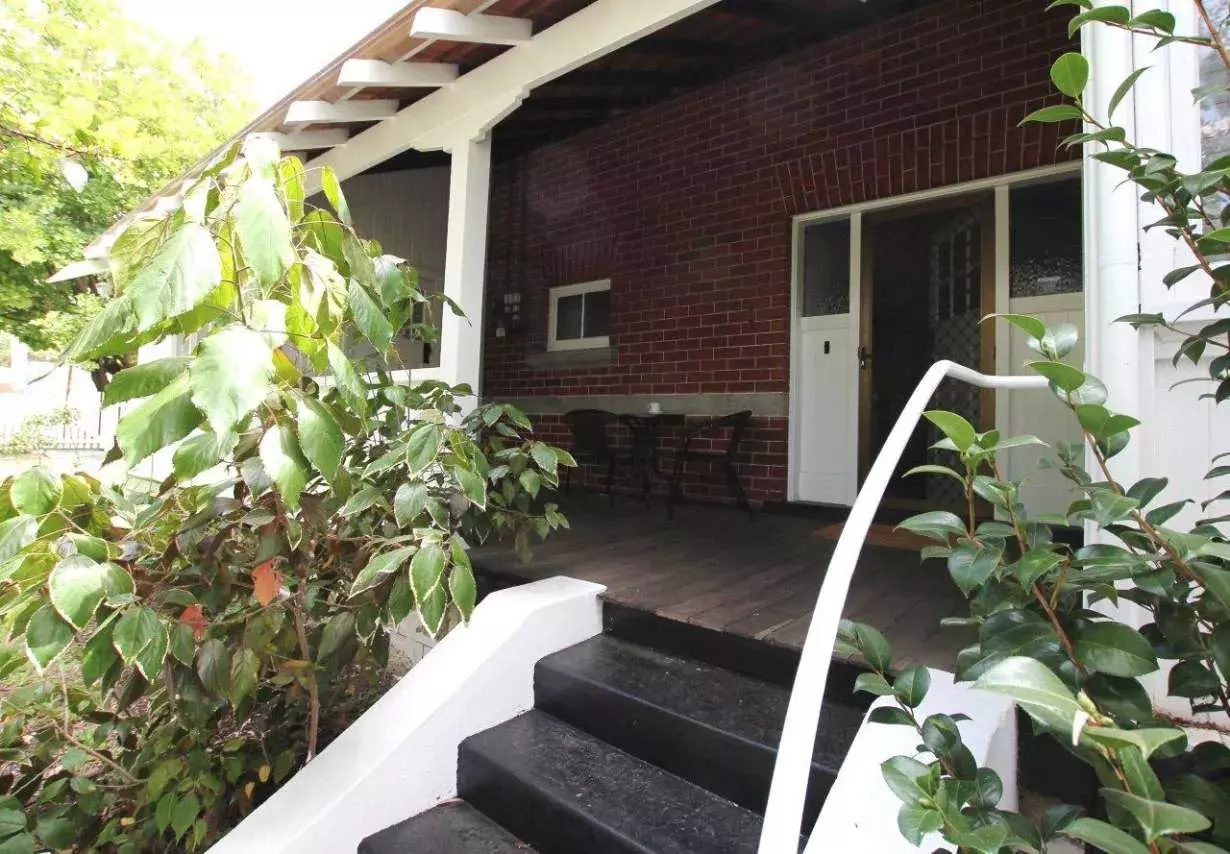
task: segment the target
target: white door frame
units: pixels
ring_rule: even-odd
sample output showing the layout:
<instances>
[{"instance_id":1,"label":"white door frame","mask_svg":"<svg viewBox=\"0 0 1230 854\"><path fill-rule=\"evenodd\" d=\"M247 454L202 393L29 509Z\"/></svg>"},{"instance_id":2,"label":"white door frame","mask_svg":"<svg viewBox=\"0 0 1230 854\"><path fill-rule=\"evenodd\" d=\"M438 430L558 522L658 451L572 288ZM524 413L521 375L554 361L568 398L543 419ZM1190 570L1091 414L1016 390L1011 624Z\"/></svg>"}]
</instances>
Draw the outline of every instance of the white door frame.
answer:
<instances>
[{"instance_id":1,"label":"white door frame","mask_svg":"<svg viewBox=\"0 0 1230 854\"><path fill-rule=\"evenodd\" d=\"M850 327L853 333L849 346L857 348L860 317L862 250L862 221L865 213L931 200L990 190L995 193L996 297L997 307L1007 304L1009 293L1009 190L1014 185L1081 175L1082 162L1072 162L1033 169L835 208L795 215L792 221L791 251L789 420L788 429L788 501L799 501L799 464L801 428L799 413L801 374L799 338L802 330L802 240L805 227L818 222L847 218L851 220ZM996 332L996 373L1003 374L1009 370L1006 325L1000 324ZM1006 393L998 392L996 399L997 423L1006 423L1009 403ZM850 411L856 420L858 416L858 381L850 383L853 390ZM856 446L853 451L857 457L857 429L856 425Z\"/></svg>"}]
</instances>

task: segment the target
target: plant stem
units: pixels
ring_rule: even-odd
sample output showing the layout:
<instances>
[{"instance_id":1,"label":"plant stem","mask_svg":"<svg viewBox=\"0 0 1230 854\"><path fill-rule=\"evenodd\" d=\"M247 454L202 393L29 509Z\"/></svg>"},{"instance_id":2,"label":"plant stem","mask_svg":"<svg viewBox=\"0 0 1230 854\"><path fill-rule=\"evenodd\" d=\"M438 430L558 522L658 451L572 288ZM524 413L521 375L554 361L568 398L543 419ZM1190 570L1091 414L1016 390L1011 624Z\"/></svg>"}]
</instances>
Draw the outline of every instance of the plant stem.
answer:
<instances>
[{"instance_id":1,"label":"plant stem","mask_svg":"<svg viewBox=\"0 0 1230 854\"><path fill-rule=\"evenodd\" d=\"M1217 52L1224 65L1230 72L1230 55L1219 31L1206 7L1204 0L1194 0L1202 20L1209 33L1209 40L1212 46Z\"/></svg>"}]
</instances>

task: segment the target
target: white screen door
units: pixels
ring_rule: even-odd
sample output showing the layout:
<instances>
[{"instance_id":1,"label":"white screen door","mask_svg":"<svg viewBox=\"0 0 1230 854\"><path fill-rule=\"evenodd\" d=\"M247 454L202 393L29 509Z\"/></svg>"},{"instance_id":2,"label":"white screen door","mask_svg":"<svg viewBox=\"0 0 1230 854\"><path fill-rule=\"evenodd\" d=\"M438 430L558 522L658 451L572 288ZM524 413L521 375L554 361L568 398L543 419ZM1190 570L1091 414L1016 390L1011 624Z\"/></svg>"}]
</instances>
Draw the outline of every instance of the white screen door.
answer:
<instances>
[{"instance_id":1,"label":"white screen door","mask_svg":"<svg viewBox=\"0 0 1230 854\"><path fill-rule=\"evenodd\" d=\"M803 225L800 237L801 258L795 308L798 330L794 411L796 499L801 501L845 505L853 504L858 484L858 304L857 225L849 217Z\"/></svg>"}]
</instances>

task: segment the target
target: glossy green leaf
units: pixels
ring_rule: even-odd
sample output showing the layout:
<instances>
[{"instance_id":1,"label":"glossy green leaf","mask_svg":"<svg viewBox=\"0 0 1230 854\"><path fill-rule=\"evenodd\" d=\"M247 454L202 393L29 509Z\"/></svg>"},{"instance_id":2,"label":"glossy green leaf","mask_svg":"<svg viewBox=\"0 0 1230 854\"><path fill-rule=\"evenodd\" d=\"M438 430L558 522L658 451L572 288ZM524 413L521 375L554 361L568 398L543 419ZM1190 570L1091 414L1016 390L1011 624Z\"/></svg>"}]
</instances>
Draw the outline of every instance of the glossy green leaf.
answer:
<instances>
[{"instance_id":1,"label":"glossy green leaf","mask_svg":"<svg viewBox=\"0 0 1230 854\"><path fill-rule=\"evenodd\" d=\"M434 462L440 447L440 427L432 422L424 422L416 427L410 434L407 445L407 462L412 474L417 474L423 471Z\"/></svg>"},{"instance_id":2,"label":"glossy green leaf","mask_svg":"<svg viewBox=\"0 0 1230 854\"><path fill-rule=\"evenodd\" d=\"M176 447L172 457L172 466L176 479L182 482L190 480L220 464L235 445L237 437L231 433L220 437L210 432L203 432L196 435L191 436Z\"/></svg>"},{"instance_id":3,"label":"glossy green leaf","mask_svg":"<svg viewBox=\"0 0 1230 854\"><path fill-rule=\"evenodd\" d=\"M223 641L211 638L204 641L199 650L197 657L197 672L205 688L217 696L224 697L228 695L230 687L231 657L230 651Z\"/></svg>"},{"instance_id":4,"label":"glossy green leaf","mask_svg":"<svg viewBox=\"0 0 1230 854\"><path fill-rule=\"evenodd\" d=\"M1086 623L1071 633L1077 656L1087 667L1113 676L1128 677L1139 676L1156 670L1159 664L1150 643L1136 630L1120 623L1106 621Z\"/></svg>"},{"instance_id":5,"label":"glossy green leaf","mask_svg":"<svg viewBox=\"0 0 1230 854\"><path fill-rule=\"evenodd\" d=\"M121 371L112 378L103 392L103 405L108 406L135 399L144 398L155 394L186 371L190 360L185 357L169 357L137 365Z\"/></svg>"},{"instance_id":6,"label":"glossy green leaf","mask_svg":"<svg viewBox=\"0 0 1230 854\"><path fill-rule=\"evenodd\" d=\"M898 828L903 837L914 846L920 846L925 836L939 830L943 821L941 813L933 807L926 807L916 804L904 804L898 812Z\"/></svg>"},{"instance_id":7,"label":"glossy green leaf","mask_svg":"<svg viewBox=\"0 0 1230 854\"><path fill-rule=\"evenodd\" d=\"M241 186L234 209L235 230L246 261L254 270L263 285L272 285L279 281L295 259L291 238L291 225L286 211L279 199L271 181L253 177Z\"/></svg>"},{"instance_id":8,"label":"glossy green leaf","mask_svg":"<svg viewBox=\"0 0 1230 854\"><path fill-rule=\"evenodd\" d=\"M1138 748L1147 760L1157 749L1164 745L1185 737L1183 730L1163 728L1147 728L1132 730L1123 730L1111 727L1088 727L1084 733L1094 742L1112 747L1129 746Z\"/></svg>"},{"instance_id":9,"label":"glossy green leaf","mask_svg":"<svg viewBox=\"0 0 1230 854\"><path fill-rule=\"evenodd\" d=\"M1149 849L1144 843L1122 830L1098 819L1086 818L1078 818L1065 826L1062 830L1063 835L1069 836L1094 846L1107 854L1150 854Z\"/></svg>"},{"instance_id":10,"label":"glossy green leaf","mask_svg":"<svg viewBox=\"0 0 1230 854\"><path fill-rule=\"evenodd\" d=\"M414 556L410 569L411 585L416 598L420 603L424 602L432 591L439 586L444 570L447 558L443 549L440 545L433 543L425 543Z\"/></svg>"},{"instance_id":11,"label":"glossy green leaf","mask_svg":"<svg viewBox=\"0 0 1230 854\"><path fill-rule=\"evenodd\" d=\"M179 228L124 288L126 310L135 312L138 332L145 332L165 320L187 312L199 305L222 281L221 257L211 235L202 225L188 222Z\"/></svg>"},{"instance_id":12,"label":"glossy green leaf","mask_svg":"<svg viewBox=\"0 0 1230 854\"><path fill-rule=\"evenodd\" d=\"M290 427L282 424L276 424L267 430L260 443L259 450L261 462L288 507L293 509L299 507L299 498L308 480L309 470L308 465L302 454L294 433Z\"/></svg>"},{"instance_id":13,"label":"glossy green leaf","mask_svg":"<svg viewBox=\"0 0 1230 854\"><path fill-rule=\"evenodd\" d=\"M904 756L895 756L882 763L881 770L884 778L890 789L906 804L915 804L929 794L921 787L921 782L929 773L928 766L917 760Z\"/></svg>"},{"instance_id":14,"label":"glossy green leaf","mask_svg":"<svg viewBox=\"0 0 1230 854\"><path fill-rule=\"evenodd\" d=\"M1065 363L1048 361L1032 361L1025 365L1051 381L1052 387L1060 392L1069 393L1075 392L1085 384L1087 377L1082 371Z\"/></svg>"},{"instance_id":15,"label":"glossy green leaf","mask_svg":"<svg viewBox=\"0 0 1230 854\"><path fill-rule=\"evenodd\" d=\"M875 696L885 696L893 694L893 688L883 675L865 672L857 675L854 685L854 691L870 693Z\"/></svg>"},{"instance_id":16,"label":"glossy green leaf","mask_svg":"<svg viewBox=\"0 0 1230 854\"><path fill-rule=\"evenodd\" d=\"M458 465L453 470L454 475L462 489L463 493L471 503L480 508L485 508L487 503L486 480L478 473ZM536 480L538 476L537 473L527 469L523 474L533 474ZM537 488L530 490L531 496L536 496Z\"/></svg>"},{"instance_id":17,"label":"glossy green leaf","mask_svg":"<svg viewBox=\"0 0 1230 854\"><path fill-rule=\"evenodd\" d=\"M1089 82L1089 63L1082 54L1074 52L1069 52L1060 56L1053 64L1050 73L1052 81L1057 89L1063 94L1071 98L1078 98L1083 92Z\"/></svg>"},{"instance_id":18,"label":"glossy green leaf","mask_svg":"<svg viewBox=\"0 0 1230 854\"><path fill-rule=\"evenodd\" d=\"M403 483L397 489L394 499L394 511L396 524L402 528L410 527L425 509L428 497L428 491L426 485L422 483Z\"/></svg>"},{"instance_id":19,"label":"glossy green leaf","mask_svg":"<svg viewBox=\"0 0 1230 854\"><path fill-rule=\"evenodd\" d=\"M78 630L84 629L92 619L107 593L107 572L101 565L91 558L78 554L62 559L51 572L48 582L51 604L62 618Z\"/></svg>"},{"instance_id":20,"label":"glossy green leaf","mask_svg":"<svg viewBox=\"0 0 1230 854\"><path fill-rule=\"evenodd\" d=\"M298 400L299 440L304 456L330 483L336 479L345 448L345 438L337 421L326 406L313 397L301 396Z\"/></svg>"},{"instance_id":21,"label":"glossy green leaf","mask_svg":"<svg viewBox=\"0 0 1230 854\"><path fill-rule=\"evenodd\" d=\"M936 410L923 413L925 417L939 428L947 438L951 440L958 450L964 452L974 445L977 439L977 431L966 419L957 413Z\"/></svg>"},{"instance_id":22,"label":"glossy green leaf","mask_svg":"<svg viewBox=\"0 0 1230 854\"><path fill-rule=\"evenodd\" d=\"M1037 660L1021 656L1014 656L1001 661L976 680L975 688L1009 696L1025 711L1042 725L1065 734L1070 733L1073 721L1081 711L1074 695L1050 669Z\"/></svg>"},{"instance_id":23,"label":"glossy green leaf","mask_svg":"<svg viewBox=\"0 0 1230 854\"><path fill-rule=\"evenodd\" d=\"M1191 809L1161 801L1150 800L1118 789L1104 788L1099 792L1107 802L1128 812L1140 825L1147 840L1151 842L1161 836L1196 833L1210 827L1209 818Z\"/></svg>"},{"instance_id":24,"label":"glossy green leaf","mask_svg":"<svg viewBox=\"0 0 1230 854\"><path fill-rule=\"evenodd\" d=\"M349 593L352 598L381 584L384 578L400 569L411 556L416 552L416 548L412 546L397 549L377 555L371 558L355 579Z\"/></svg>"},{"instance_id":25,"label":"glossy green leaf","mask_svg":"<svg viewBox=\"0 0 1230 854\"><path fill-rule=\"evenodd\" d=\"M144 649L151 644L162 630L162 626L155 612L146 607L136 607L128 610L121 616L115 625L112 634L113 645L125 664L132 664Z\"/></svg>"},{"instance_id":26,"label":"glossy green leaf","mask_svg":"<svg viewBox=\"0 0 1230 854\"><path fill-rule=\"evenodd\" d=\"M0 563L10 560L23 549L35 540L38 534L39 523L37 517L22 515L5 520L0 526Z\"/></svg>"},{"instance_id":27,"label":"glossy green leaf","mask_svg":"<svg viewBox=\"0 0 1230 854\"><path fill-rule=\"evenodd\" d=\"M384 311L361 284L352 278L349 287L349 302L351 313L359 329L379 354L385 353L392 341L394 330Z\"/></svg>"},{"instance_id":28,"label":"glossy green leaf","mask_svg":"<svg viewBox=\"0 0 1230 854\"><path fill-rule=\"evenodd\" d=\"M899 702L910 708L916 708L925 698L930 687L930 673L926 668L919 665L911 665L899 673L893 683L893 692Z\"/></svg>"},{"instance_id":29,"label":"glossy green leaf","mask_svg":"<svg viewBox=\"0 0 1230 854\"><path fill-rule=\"evenodd\" d=\"M390 590L386 604L389 621L396 626L406 619L415 608L414 596L411 587L408 573L399 573L395 578Z\"/></svg>"},{"instance_id":30,"label":"glossy green leaf","mask_svg":"<svg viewBox=\"0 0 1230 854\"><path fill-rule=\"evenodd\" d=\"M213 432L220 437L232 433L269 394L273 375L273 353L264 336L240 324L233 324L205 338L189 370L192 403L204 414Z\"/></svg>"},{"instance_id":31,"label":"glossy green leaf","mask_svg":"<svg viewBox=\"0 0 1230 854\"><path fill-rule=\"evenodd\" d=\"M349 645L355 637L355 616L350 612L341 612L333 616L325 625L317 652L317 661L324 661L337 654L341 650Z\"/></svg>"},{"instance_id":32,"label":"glossy green leaf","mask_svg":"<svg viewBox=\"0 0 1230 854\"><path fill-rule=\"evenodd\" d=\"M75 633L72 627L58 615L51 605L44 605L31 617L26 627L25 636L26 650L28 657L40 673L60 655L72 641Z\"/></svg>"},{"instance_id":33,"label":"glossy green leaf","mask_svg":"<svg viewBox=\"0 0 1230 854\"><path fill-rule=\"evenodd\" d=\"M907 518L896 527L906 530L946 543L953 537L961 537L966 536L968 532L965 524L958 516L948 511L930 511Z\"/></svg>"},{"instance_id":34,"label":"glossy green leaf","mask_svg":"<svg viewBox=\"0 0 1230 854\"><path fill-rule=\"evenodd\" d=\"M35 848L35 839L29 832L21 832L0 840L0 854L34 854Z\"/></svg>"},{"instance_id":35,"label":"glossy green leaf","mask_svg":"<svg viewBox=\"0 0 1230 854\"><path fill-rule=\"evenodd\" d=\"M469 557L460 540L454 539L450 546L452 561L452 569L449 576L449 588L451 597L463 619L468 622L472 615L477 603L477 585Z\"/></svg>"},{"instance_id":36,"label":"glossy green leaf","mask_svg":"<svg viewBox=\"0 0 1230 854\"><path fill-rule=\"evenodd\" d=\"M86 686L92 685L103 677L119 659L113 645L112 630L113 624L109 623L97 631L86 644L82 654L81 667L82 680Z\"/></svg>"},{"instance_id":37,"label":"glossy green leaf","mask_svg":"<svg viewBox=\"0 0 1230 854\"><path fill-rule=\"evenodd\" d=\"M134 466L154 453L187 436L203 421L203 415L192 403L188 375L182 375L125 416L119 422L116 432L117 440L129 465Z\"/></svg>"},{"instance_id":38,"label":"glossy green leaf","mask_svg":"<svg viewBox=\"0 0 1230 854\"><path fill-rule=\"evenodd\" d=\"M16 477L10 486L9 497L13 507L18 513L34 516L41 516L52 511L59 505L63 492L62 481L45 467L37 466L25 471Z\"/></svg>"}]
</instances>

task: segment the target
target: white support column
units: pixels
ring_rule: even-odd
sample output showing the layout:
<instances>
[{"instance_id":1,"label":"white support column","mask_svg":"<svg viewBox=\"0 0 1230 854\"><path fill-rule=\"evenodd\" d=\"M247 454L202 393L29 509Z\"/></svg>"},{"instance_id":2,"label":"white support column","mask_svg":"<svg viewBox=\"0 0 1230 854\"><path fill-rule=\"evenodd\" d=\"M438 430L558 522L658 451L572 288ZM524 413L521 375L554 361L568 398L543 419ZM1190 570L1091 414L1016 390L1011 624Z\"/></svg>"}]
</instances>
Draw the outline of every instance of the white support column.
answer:
<instances>
[{"instance_id":1,"label":"white support column","mask_svg":"<svg viewBox=\"0 0 1230 854\"><path fill-rule=\"evenodd\" d=\"M1105 383L1109 392L1108 404L1113 410L1135 415L1141 415L1141 335L1129 325L1113 322L1119 317L1140 311L1140 226L1136 187L1124 180L1122 171L1096 161L1087 155L1100 149L1091 145L1086 154L1084 169L1085 216L1085 275L1087 370ZM1104 121L1114 92L1134 67L1131 35L1107 26L1096 25L1083 28L1084 51L1093 68L1087 99L1093 114ZM1141 476L1141 443L1138 439L1113 460L1115 476L1130 485ZM1135 121L1134 98L1126 98L1114 117L1134 139Z\"/></svg>"},{"instance_id":2,"label":"white support column","mask_svg":"<svg viewBox=\"0 0 1230 854\"><path fill-rule=\"evenodd\" d=\"M444 293L461 307L466 317L457 317L447 306L443 310L439 377L452 384L469 384L477 395L481 390L482 351L484 323L486 259L491 167L491 142L489 134L478 137L467 135L450 148L452 156L444 281Z\"/></svg>"}]
</instances>

